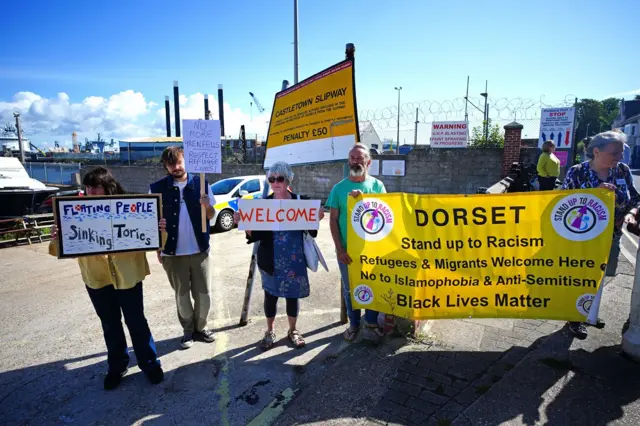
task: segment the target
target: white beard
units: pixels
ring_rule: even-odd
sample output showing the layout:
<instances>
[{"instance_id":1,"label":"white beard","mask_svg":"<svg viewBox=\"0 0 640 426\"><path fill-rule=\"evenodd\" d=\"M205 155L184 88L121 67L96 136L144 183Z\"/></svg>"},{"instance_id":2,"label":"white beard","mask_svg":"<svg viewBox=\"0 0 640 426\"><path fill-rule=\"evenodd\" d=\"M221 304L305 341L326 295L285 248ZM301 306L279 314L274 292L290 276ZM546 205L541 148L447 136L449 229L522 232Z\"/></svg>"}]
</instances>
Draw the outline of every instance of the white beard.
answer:
<instances>
[{"instance_id":1,"label":"white beard","mask_svg":"<svg viewBox=\"0 0 640 426\"><path fill-rule=\"evenodd\" d=\"M366 168L363 166L362 166L357 170L353 169L355 168L350 167L350 175L353 177L361 177L365 175L366 173Z\"/></svg>"}]
</instances>

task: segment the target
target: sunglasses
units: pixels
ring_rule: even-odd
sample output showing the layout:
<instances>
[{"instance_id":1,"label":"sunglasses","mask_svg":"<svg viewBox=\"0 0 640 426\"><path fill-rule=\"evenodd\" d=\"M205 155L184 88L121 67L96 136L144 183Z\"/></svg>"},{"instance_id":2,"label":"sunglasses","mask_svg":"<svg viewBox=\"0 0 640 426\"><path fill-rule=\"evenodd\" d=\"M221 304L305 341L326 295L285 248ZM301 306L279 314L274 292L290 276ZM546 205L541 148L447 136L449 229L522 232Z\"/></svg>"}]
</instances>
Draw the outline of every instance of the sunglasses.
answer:
<instances>
[{"instance_id":1,"label":"sunglasses","mask_svg":"<svg viewBox=\"0 0 640 426\"><path fill-rule=\"evenodd\" d=\"M287 179L283 176L273 177L273 176L268 178L268 182L274 184L272 183L279 182L277 183L282 183Z\"/></svg>"}]
</instances>

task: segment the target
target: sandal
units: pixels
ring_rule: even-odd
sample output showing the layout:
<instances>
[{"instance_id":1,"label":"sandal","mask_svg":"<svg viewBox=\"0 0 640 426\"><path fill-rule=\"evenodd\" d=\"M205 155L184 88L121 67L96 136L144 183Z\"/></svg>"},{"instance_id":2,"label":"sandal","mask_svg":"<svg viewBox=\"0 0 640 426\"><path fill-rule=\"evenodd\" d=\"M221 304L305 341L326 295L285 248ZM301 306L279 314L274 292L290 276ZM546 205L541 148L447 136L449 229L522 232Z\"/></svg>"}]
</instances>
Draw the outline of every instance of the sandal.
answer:
<instances>
[{"instance_id":1,"label":"sandal","mask_svg":"<svg viewBox=\"0 0 640 426\"><path fill-rule=\"evenodd\" d=\"M371 325L367 324L365 328L365 332L363 334L363 339L370 342L376 343L376 344L380 342L384 336L383 331L376 325L371 324Z\"/></svg>"},{"instance_id":2,"label":"sandal","mask_svg":"<svg viewBox=\"0 0 640 426\"><path fill-rule=\"evenodd\" d=\"M304 339L299 332L300 331L293 329L295 330L289 330L288 335L289 340L293 343L296 348L301 348L305 346L305 342Z\"/></svg>"},{"instance_id":3,"label":"sandal","mask_svg":"<svg viewBox=\"0 0 640 426\"><path fill-rule=\"evenodd\" d=\"M369 330L375 334L379 337L384 337L384 333L380 328L378 325L371 324L367 324L366 326L368 330Z\"/></svg>"},{"instance_id":4,"label":"sandal","mask_svg":"<svg viewBox=\"0 0 640 426\"><path fill-rule=\"evenodd\" d=\"M275 333L271 331L267 331L264 336L260 343L260 348L265 351L271 349L274 345L274 344L276 337Z\"/></svg>"},{"instance_id":5,"label":"sandal","mask_svg":"<svg viewBox=\"0 0 640 426\"><path fill-rule=\"evenodd\" d=\"M343 337L346 341L351 342L353 342L355 339L357 335L358 331L358 329L351 329L349 326L343 333Z\"/></svg>"}]
</instances>

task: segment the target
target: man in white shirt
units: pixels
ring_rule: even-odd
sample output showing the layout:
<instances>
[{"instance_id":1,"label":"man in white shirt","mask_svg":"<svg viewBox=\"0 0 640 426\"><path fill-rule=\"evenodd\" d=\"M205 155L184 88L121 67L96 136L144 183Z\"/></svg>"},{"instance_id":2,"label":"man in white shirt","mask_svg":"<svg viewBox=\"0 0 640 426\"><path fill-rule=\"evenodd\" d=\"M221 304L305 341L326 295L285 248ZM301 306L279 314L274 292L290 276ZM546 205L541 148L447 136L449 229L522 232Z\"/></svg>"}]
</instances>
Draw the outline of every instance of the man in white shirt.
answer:
<instances>
[{"instance_id":1,"label":"man in white shirt","mask_svg":"<svg viewBox=\"0 0 640 426\"><path fill-rule=\"evenodd\" d=\"M195 338L209 343L215 341L214 333L207 326L207 319L211 304L211 291L209 259L209 221L214 215L213 206L215 202L211 189L205 179L206 195L200 195L200 176L187 174L185 170L183 148L176 146L172 146L165 149L162 155L162 162L169 175L150 185L150 192L162 194L163 217L166 221L167 239L162 251L158 251L158 260L163 265L175 294L178 316L184 332L180 347L186 349L192 346ZM202 205L206 209L206 232L202 232Z\"/></svg>"}]
</instances>

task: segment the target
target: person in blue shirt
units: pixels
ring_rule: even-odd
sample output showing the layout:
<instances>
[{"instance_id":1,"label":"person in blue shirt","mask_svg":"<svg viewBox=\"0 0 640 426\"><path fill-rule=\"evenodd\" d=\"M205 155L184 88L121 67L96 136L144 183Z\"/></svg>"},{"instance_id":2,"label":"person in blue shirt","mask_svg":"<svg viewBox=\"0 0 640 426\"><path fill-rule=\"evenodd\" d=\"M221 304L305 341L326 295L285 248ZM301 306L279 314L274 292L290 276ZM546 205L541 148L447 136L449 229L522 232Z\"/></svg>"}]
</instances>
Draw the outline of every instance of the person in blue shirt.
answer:
<instances>
[{"instance_id":1,"label":"person in blue shirt","mask_svg":"<svg viewBox=\"0 0 640 426\"><path fill-rule=\"evenodd\" d=\"M596 135L588 145L587 154L588 161L575 165L568 171L561 189L605 188L615 192L615 203L613 240L606 269L606 276L615 276L620 249L620 239L622 235L622 226L627 223L632 224L636 222L635 218L640 208L640 195L635 187L633 177L628 166L621 162L626 142L626 135L620 132L608 131ZM584 339L588 336L585 325L580 322L570 322L569 329L578 339ZM596 327L603 328L605 323L598 318Z\"/></svg>"}]
</instances>

